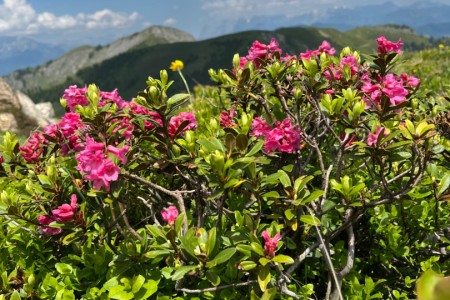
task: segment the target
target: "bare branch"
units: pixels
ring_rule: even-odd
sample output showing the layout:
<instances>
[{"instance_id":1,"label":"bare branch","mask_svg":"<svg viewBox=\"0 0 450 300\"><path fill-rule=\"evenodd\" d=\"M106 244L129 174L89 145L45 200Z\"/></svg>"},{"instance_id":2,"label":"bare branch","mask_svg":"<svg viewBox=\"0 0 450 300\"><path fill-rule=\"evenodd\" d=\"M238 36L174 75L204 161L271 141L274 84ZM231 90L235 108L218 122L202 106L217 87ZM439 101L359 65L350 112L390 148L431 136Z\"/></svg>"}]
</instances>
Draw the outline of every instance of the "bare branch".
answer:
<instances>
[{"instance_id":1,"label":"bare branch","mask_svg":"<svg viewBox=\"0 0 450 300\"><path fill-rule=\"evenodd\" d=\"M232 288L237 288L252 285L257 283L257 281L255 280L251 280L242 283L238 283L220 286L208 288L200 289L194 289L180 288L176 290L181 291L183 291L182 292L194 294L210 292L214 292L220 290Z\"/></svg>"}]
</instances>

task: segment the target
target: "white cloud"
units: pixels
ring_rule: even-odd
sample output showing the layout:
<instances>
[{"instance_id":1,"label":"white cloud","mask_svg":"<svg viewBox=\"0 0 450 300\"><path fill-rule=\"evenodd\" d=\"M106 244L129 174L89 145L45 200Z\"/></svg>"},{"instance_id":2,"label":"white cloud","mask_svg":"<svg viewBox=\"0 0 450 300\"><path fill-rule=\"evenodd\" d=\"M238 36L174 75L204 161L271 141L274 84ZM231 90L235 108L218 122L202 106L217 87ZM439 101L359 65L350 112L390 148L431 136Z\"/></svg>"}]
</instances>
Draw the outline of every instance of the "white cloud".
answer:
<instances>
[{"instance_id":1,"label":"white cloud","mask_svg":"<svg viewBox=\"0 0 450 300\"><path fill-rule=\"evenodd\" d=\"M62 15L58 16L50 12L37 13L34 9L26 0L3 0L3 4L0 4L0 33L11 35L30 34L36 34L53 30L74 29L94 29L117 28L125 27L134 23L138 19L139 15L135 12L129 15L116 12L106 9L89 14L80 13L76 15Z\"/></svg>"},{"instance_id":2,"label":"white cloud","mask_svg":"<svg viewBox=\"0 0 450 300\"><path fill-rule=\"evenodd\" d=\"M164 20L163 24L168 26L173 25L177 23L177 20L173 18L169 18L165 20Z\"/></svg>"}]
</instances>

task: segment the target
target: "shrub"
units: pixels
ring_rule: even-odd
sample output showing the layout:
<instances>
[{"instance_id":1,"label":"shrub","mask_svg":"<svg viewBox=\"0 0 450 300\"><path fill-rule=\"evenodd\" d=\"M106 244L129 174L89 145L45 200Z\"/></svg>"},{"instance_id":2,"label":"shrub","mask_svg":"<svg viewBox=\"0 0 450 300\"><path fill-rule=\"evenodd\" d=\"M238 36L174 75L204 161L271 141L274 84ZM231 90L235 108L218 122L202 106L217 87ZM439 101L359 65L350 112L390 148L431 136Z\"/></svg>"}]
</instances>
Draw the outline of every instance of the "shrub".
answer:
<instances>
[{"instance_id":1,"label":"shrub","mask_svg":"<svg viewBox=\"0 0 450 300\"><path fill-rule=\"evenodd\" d=\"M240 299L310 299L414 298L414 283L421 270L445 271L448 241L447 194L450 182L447 139L433 124L441 122L437 112L446 109L421 96L417 77L391 72L401 56L401 41L393 43L380 36L378 54L365 58L346 47L338 56L327 42L298 56L284 55L274 39L267 45L255 41L246 57L234 56L232 70L209 70L218 87L196 87L194 96L185 93L170 96L167 71L161 71L159 79L148 78L146 89L130 102L123 100L118 93L100 91L94 84L84 88L68 87L61 101L67 111L61 121L33 134L22 147L13 135L7 132L1 145L0 190L1 233L0 246L1 297L13 299Z\"/></svg>"}]
</instances>

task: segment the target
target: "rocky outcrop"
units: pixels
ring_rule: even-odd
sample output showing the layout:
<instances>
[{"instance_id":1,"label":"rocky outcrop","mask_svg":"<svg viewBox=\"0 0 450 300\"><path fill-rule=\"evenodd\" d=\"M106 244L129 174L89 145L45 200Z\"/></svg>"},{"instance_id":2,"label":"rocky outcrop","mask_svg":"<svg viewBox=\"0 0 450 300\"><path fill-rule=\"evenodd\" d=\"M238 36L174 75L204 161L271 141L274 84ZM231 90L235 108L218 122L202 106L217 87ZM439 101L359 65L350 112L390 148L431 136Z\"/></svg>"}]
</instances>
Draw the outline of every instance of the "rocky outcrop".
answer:
<instances>
[{"instance_id":1,"label":"rocky outcrop","mask_svg":"<svg viewBox=\"0 0 450 300\"><path fill-rule=\"evenodd\" d=\"M37 105L26 95L19 91L13 91L9 85L0 78L0 132L10 131L16 133L28 135L32 131L38 128L42 128L49 124L54 116L54 112L50 103Z\"/></svg>"}]
</instances>

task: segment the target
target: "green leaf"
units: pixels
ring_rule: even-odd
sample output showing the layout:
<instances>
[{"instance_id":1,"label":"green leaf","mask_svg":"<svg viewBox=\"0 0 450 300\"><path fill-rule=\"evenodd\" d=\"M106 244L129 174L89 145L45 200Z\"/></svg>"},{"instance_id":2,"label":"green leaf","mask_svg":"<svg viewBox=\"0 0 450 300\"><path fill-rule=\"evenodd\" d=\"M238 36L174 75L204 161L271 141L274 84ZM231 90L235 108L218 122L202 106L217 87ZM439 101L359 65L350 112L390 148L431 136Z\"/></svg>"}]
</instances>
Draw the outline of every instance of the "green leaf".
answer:
<instances>
[{"instance_id":1,"label":"green leaf","mask_svg":"<svg viewBox=\"0 0 450 300\"><path fill-rule=\"evenodd\" d=\"M275 299L275 297L277 293L277 288L270 288L272 289L267 289L264 293L261 298L261 300L271 300Z\"/></svg>"},{"instance_id":2,"label":"green leaf","mask_svg":"<svg viewBox=\"0 0 450 300\"><path fill-rule=\"evenodd\" d=\"M55 267L58 272L59 273L63 275L71 274L73 270L72 266L68 264L62 263L57 263L56 262Z\"/></svg>"},{"instance_id":3,"label":"green leaf","mask_svg":"<svg viewBox=\"0 0 450 300\"><path fill-rule=\"evenodd\" d=\"M208 239L206 245L206 253L209 257L213 252L216 244L216 227L213 227L209 232Z\"/></svg>"},{"instance_id":4,"label":"green leaf","mask_svg":"<svg viewBox=\"0 0 450 300\"><path fill-rule=\"evenodd\" d=\"M148 280L141 288L138 293L135 294L135 298L133 299L140 300L147 299L152 295L158 290L158 282L153 280Z\"/></svg>"},{"instance_id":5,"label":"green leaf","mask_svg":"<svg viewBox=\"0 0 450 300\"><path fill-rule=\"evenodd\" d=\"M135 294L139 291L145 282L145 278L143 276L139 274L137 277L133 278L133 281L131 291Z\"/></svg>"},{"instance_id":6,"label":"green leaf","mask_svg":"<svg viewBox=\"0 0 450 300\"><path fill-rule=\"evenodd\" d=\"M253 242L251 244L252 251L260 255L260 256L264 256L264 251L262 247L259 243Z\"/></svg>"},{"instance_id":7,"label":"green leaf","mask_svg":"<svg viewBox=\"0 0 450 300\"><path fill-rule=\"evenodd\" d=\"M272 260L266 258L266 257L262 257L259 259L259 263L263 266L264 266L271 262Z\"/></svg>"},{"instance_id":8,"label":"green leaf","mask_svg":"<svg viewBox=\"0 0 450 300\"><path fill-rule=\"evenodd\" d=\"M236 248L232 247L234 248L228 248L223 250L213 259L207 262L206 265L207 268L211 268L219 264L221 264L231 259L231 258L236 252Z\"/></svg>"},{"instance_id":9,"label":"green leaf","mask_svg":"<svg viewBox=\"0 0 450 300\"><path fill-rule=\"evenodd\" d=\"M177 217L175 221L175 231L178 235L179 234L181 233L181 229L183 225L185 217L186 217L186 213L185 212L181 212Z\"/></svg>"},{"instance_id":10,"label":"green leaf","mask_svg":"<svg viewBox=\"0 0 450 300\"><path fill-rule=\"evenodd\" d=\"M154 238L160 237L166 240L167 240L165 233L156 225L154 224L150 225L146 225L146 228Z\"/></svg>"},{"instance_id":11,"label":"green leaf","mask_svg":"<svg viewBox=\"0 0 450 300\"><path fill-rule=\"evenodd\" d=\"M258 274L258 283L260 287L261 291L265 292L267 288L267 284L270 282L271 276L270 271L269 273L270 268L269 265L262 266Z\"/></svg>"},{"instance_id":12,"label":"green leaf","mask_svg":"<svg viewBox=\"0 0 450 300\"><path fill-rule=\"evenodd\" d=\"M162 249L164 250L153 250L145 253L145 257L152 259L161 256L166 256L170 255L171 251L166 249Z\"/></svg>"},{"instance_id":13,"label":"green leaf","mask_svg":"<svg viewBox=\"0 0 450 300\"><path fill-rule=\"evenodd\" d=\"M113 287L109 290L109 298L114 299L125 300L129 300L134 298L134 294L130 292L125 291L125 287L122 285L118 285Z\"/></svg>"},{"instance_id":14,"label":"green leaf","mask_svg":"<svg viewBox=\"0 0 450 300\"><path fill-rule=\"evenodd\" d=\"M212 271L213 270L209 270L207 271L206 272L206 277L209 282L214 286L218 286L220 284L221 280L217 273Z\"/></svg>"},{"instance_id":15,"label":"green leaf","mask_svg":"<svg viewBox=\"0 0 450 300\"><path fill-rule=\"evenodd\" d=\"M258 152L262 147L264 143L264 140L260 139L262 140L258 140L253 147L245 156L252 156Z\"/></svg>"},{"instance_id":16,"label":"green leaf","mask_svg":"<svg viewBox=\"0 0 450 300\"><path fill-rule=\"evenodd\" d=\"M294 259L289 256L280 254L278 255L276 255L272 260L272 261L284 264L292 264L294 263Z\"/></svg>"},{"instance_id":17,"label":"green leaf","mask_svg":"<svg viewBox=\"0 0 450 300\"><path fill-rule=\"evenodd\" d=\"M239 262L241 263L239 264L242 269L246 271L256 268L257 265L258 264L253 261L241 261L243 262Z\"/></svg>"},{"instance_id":18,"label":"green leaf","mask_svg":"<svg viewBox=\"0 0 450 300\"><path fill-rule=\"evenodd\" d=\"M320 220L316 217L314 215L314 217L310 215L303 215L301 216L300 217L300 221L301 221L307 224L314 226L320 226L321 224Z\"/></svg>"},{"instance_id":19,"label":"green leaf","mask_svg":"<svg viewBox=\"0 0 450 300\"><path fill-rule=\"evenodd\" d=\"M437 197L438 197L444 193L448 188L450 185L450 173L446 173L443 177L439 183L437 191Z\"/></svg>"},{"instance_id":20,"label":"green leaf","mask_svg":"<svg viewBox=\"0 0 450 300\"><path fill-rule=\"evenodd\" d=\"M16 290L14 290L10 297L10 300L21 300L21 298L19 292Z\"/></svg>"},{"instance_id":21,"label":"green leaf","mask_svg":"<svg viewBox=\"0 0 450 300\"><path fill-rule=\"evenodd\" d=\"M239 134L236 138L236 146L238 150L243 151L247 149L248 143L248 139L247 135L243 134Z\"/></svg>"},{"instance_id":22,"label":"green leaf","mask_svg":"<svg viewBox=\"0 0 450 300\"><path fill-rule=\"evenodd\" d=\"M326 193L322 190L315 190L306 198L301 200L301 204L305 205L317 199L325 194Z\"/></svg>"},{"instance_id":23,"label":"green leaf","mask_svg":"<svg viewBox=\"0 0 450 300\"><path fill-rule=\"evenodd\" d=\"M177 269L172 276L172 280L175 281L176 281L184 277L185 274L194 270L198 269L200 267L197 265L190 265L188 266L183 266Z\"/></svg>"},{"instance_id":24,"label":"green leaf","mask_svg":"<svg viewBox=\"0 0 450 300\"><path fill-rule=\"evenodd\" d=\"M291 181L289 177L286 172L282 170L278 170L278 172L276 172L280 174L280 175L279 179L282 184L284 188L292 186L291 185Z\"/></svg>"}]
</instances>

